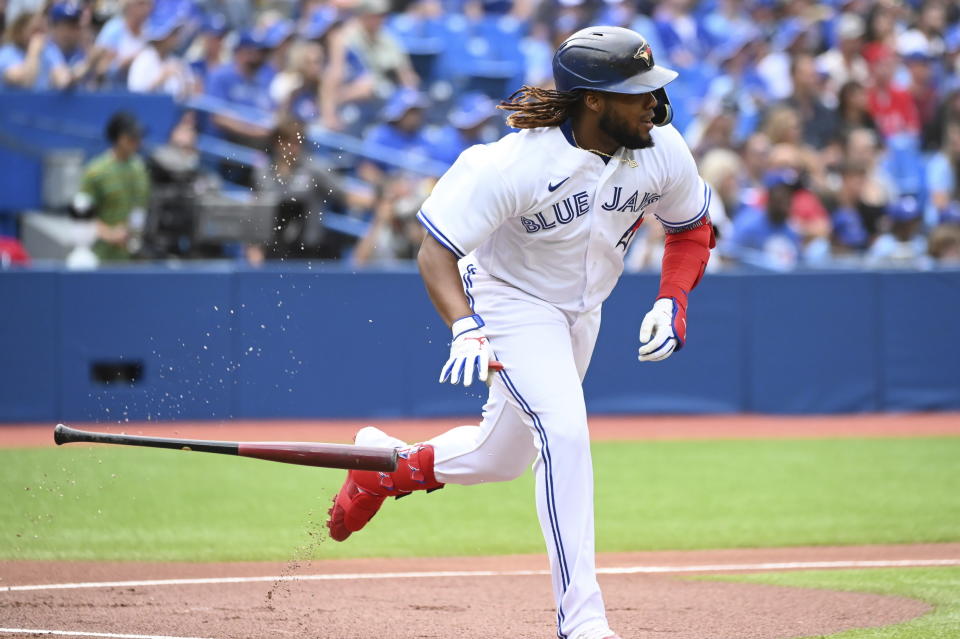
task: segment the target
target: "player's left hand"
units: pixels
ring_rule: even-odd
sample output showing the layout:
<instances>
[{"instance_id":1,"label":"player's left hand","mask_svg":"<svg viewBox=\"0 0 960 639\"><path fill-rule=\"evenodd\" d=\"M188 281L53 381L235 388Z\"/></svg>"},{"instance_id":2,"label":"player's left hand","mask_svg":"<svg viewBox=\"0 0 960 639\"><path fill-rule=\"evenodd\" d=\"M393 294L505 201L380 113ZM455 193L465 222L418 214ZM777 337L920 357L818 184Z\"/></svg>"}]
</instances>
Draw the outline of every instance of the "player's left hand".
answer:
<instances>
[{"instance_id":1,"label":"player's left hand","mask_svg":"<svg viewBox=\"0 0 960 639\"><path fill-rule=\"evenodd\" d=\"M643 361L659 361L667 358L674 352L680 350L685 341L686 327L685 309L673 298L660 298L654 304L652 310L647 313L641 325L639 338L641 343L638 360Z\"/></svg>"}]
</instances>

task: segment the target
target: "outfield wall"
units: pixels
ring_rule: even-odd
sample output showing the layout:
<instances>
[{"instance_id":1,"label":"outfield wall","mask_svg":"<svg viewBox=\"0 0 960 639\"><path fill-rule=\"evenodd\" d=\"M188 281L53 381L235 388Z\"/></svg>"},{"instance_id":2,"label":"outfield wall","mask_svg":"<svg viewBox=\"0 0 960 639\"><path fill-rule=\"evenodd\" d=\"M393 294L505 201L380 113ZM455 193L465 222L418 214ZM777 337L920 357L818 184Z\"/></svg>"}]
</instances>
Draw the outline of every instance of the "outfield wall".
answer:
<instances>
[{"instance_id":1,"label":"outfield wall","mask_svg":"<svg viewBox=\"0 0 960 639\"><path fill-rule=\"evenodd\" d=\"M0 421L98 421L299 417L366 417L471 414L482 405L482 391L455 389L435 381L447 354L448 331L435 316L417 275L411 271L354 273L290 267L278 271L212 266L171 269L151 267L76 273L56 270L8 271L0 274ZM656 275L625 276L604 309L603 326L585 386L589 409L596 413L810 413L960 409L960 271L920 273L815 273L784 275L728 274L708 276L692 297L687 348L663 363L641 364L636 361L638 326L656 291ZM136 380L103 383L114 373Z\"/></svg>"}]
</instances>

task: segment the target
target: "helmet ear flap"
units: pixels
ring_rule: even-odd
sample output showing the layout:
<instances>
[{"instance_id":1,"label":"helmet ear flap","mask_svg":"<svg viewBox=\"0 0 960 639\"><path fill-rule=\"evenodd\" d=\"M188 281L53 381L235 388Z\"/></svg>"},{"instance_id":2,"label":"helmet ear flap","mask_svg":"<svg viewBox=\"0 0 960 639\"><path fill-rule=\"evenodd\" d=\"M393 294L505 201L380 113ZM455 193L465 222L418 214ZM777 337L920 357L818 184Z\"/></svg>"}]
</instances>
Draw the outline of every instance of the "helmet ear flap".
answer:
<instances>
[{"instance_id":1,"label":"helmet ear flap","mask_svg":"<svg viewBox=\"0 0 960 639\"><path fill-rule=\"evenodd\" d=\"M660 88L651 92L657 101L657 105L654 109L654 114L652 119L652 123L657 126L664 126L670 123L673 118L673 110L666 92L665 88Z\"/></svg>"}]
</instances>

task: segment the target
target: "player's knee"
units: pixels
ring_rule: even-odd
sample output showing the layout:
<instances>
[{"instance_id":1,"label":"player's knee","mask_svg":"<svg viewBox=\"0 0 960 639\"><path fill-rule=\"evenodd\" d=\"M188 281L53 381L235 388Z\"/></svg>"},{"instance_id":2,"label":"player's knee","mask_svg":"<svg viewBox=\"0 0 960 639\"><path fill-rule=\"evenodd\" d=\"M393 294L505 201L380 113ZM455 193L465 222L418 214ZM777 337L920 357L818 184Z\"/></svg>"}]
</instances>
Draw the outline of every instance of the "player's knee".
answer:
<instances>
[{"instance_id":1,"label":"player's knee","mask_svg":"<svg viewBox=\"0 0 960 639\"><path fill-rule=\"evenodd\" d=\"M551 449L580 450L589 445L589 434L585 411L581 414L564 414L549 416L541 420L543 434L538 437L541 441L541 447L544 443Z\"/></svg>"}]
</instances>

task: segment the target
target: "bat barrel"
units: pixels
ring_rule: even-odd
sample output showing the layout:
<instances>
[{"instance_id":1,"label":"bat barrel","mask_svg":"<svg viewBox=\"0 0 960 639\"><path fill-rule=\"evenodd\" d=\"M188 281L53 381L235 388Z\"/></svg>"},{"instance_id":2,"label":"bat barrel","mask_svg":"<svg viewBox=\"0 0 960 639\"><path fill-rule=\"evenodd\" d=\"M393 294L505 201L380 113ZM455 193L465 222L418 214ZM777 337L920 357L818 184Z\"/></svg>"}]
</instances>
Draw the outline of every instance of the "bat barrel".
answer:
<instances>
[{"instance_id":1,"label":"bat barrel","mask_svg":"<svg viewBox=\"0 0 960 639\"><path fill-rule=\"evenodd\" d=\"M395 472L397 465L397 450L390 448L367 447L351 445L295 442L241 442L237 455L294 464L351 470L366 470L384 472Z\"/></svg>"}]
</instances>

